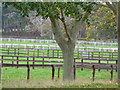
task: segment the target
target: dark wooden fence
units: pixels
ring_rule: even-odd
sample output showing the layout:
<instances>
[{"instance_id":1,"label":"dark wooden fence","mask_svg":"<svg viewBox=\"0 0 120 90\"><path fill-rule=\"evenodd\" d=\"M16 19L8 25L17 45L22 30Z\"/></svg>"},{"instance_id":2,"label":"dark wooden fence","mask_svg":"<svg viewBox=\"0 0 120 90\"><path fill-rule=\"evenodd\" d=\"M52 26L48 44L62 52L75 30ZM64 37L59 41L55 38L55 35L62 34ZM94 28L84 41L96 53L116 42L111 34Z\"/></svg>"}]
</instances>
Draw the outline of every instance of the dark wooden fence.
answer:
<instances>
[{"instance_id":1,"label":"dark wooden fence","mask_svg":"<svg viewBox=\"0 0 120 90\"><path fill-rule=\"evenodd\" d=\"M1 47L1 56L0 54L1 59L2 67L27 67L28 71L27 70L28 75L27 76L27 80L31 79L30 78L30 68L31 66L34 70L35 68L36 67L51 67L52 73L52 80L54 80L55 69L58 68L58 79L60 76L60 68L63 67L63 63L64 63L61 50L57 49L47 49L29 48L9 48ZM110 74L111 76L110 80L114 79L113 78L113 70L116 70L117 72L117 52L107 51L103 51L83 50L76 50L74 54L74 66L73 64L74 72L74 78L75 80L76 72L76 68L81 68L82 71L85 68L89 69L93 69L93 73L92 74L93 78L92 79L94 82L95 72L95 71L97 68L99 72L102 69L111 70ZM24 64L21 64L21 62L23 63L24 61ZM54 59L56 60L53 60Z\"/></svg>"}]
</instances>

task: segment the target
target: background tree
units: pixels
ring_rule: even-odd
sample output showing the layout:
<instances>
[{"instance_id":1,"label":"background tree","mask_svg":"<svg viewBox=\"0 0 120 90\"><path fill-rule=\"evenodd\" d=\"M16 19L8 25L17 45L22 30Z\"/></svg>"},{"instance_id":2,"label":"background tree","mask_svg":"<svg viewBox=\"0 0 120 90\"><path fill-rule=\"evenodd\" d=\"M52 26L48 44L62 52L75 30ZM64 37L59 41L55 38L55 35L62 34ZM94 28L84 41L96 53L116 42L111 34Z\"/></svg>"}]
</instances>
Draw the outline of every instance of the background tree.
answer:
<instances>
[{"instance_id":1,"label":"background tree","mask_svg":"<svg viewBox=\"0 0 120 90\"><path fill-rule=\"evenodd\" d=\"M116 20L118 28L118 84L120 85L120 1L116 2L106 2L106 5L100 4L99 2L100 7L101 6L109 7L114 13ZM99 3L94 3L97 4ZM119 86L119 87L120 87L120 86Z\"/></svg>"},{"instance_id":2,"label":"background tree","mask_svg":"<svg viewBox=\"0 0 120 90\"><path fill-rule=\"evenodd\" d=\"M8 36L13 35L14 36L18 34L21 35L25 33L24 29L26 25L30 23L28 19L24 17L23 18L20 14L14 7L10 6L6 7L3 5L3 9L2 14L3 21L2 22L3 27L2 31L3 29L2 35L10 35Z\"/></svg>"},{"instance_id":3,"label":"background tree","mask_svg":"<svg viewBox=\"0 0 120 90\"><path fill-rule=\"evenodd\" d=\"M74 54L75 43L77 39L77 34L79 29L79 25L82 25L85 20L87 21L87 18L90 13L92 9L92 3L82 2L49 2L42 2L36 3L38 2L29 3L31 2L27 3L23 2L25 3L8 3L6 4L12 5L20 11L23 16L28 16L31 11L35 11L38 13L35 15L39 16L40 15L45 19L49 18L51 22L52 30L53 33L56 41L60 47L62 51L63 55L64 62L63 73L63 79L69 81L73 80L73 73L74 57L73 52ZM66 20L66 17L74 18L75 19L71 21L72 25L69 25ZM63 26L63 28L62 30L60 26L61 22Z\"/></svg>"},{"instance_id":4,"label":"background tree","mask_svg":"<svg viewBox=\"0 0 120 90\"><path fill-rule=\"evenodd\" d=\"M31 12L29 15L29 17L27 17L30 21L32 24L27 25L25 29L26 31L33 32L37 32L35 33L40 35L41 36L35 38L48 39L54 39L51 28L51 24L49 19L43 20L41 16L37 16L36 18L36 12Z\"/></svg>"},{"instance_id":5,"label":"background tree","mask_svg":"<svg viewBox=\"0 0 120 90\"><path fill-rule=\"evenodd\" d=\"M87 30L88 36L89 38L104 39L108 40L109 39L114 39L112 40L117 39L117 29L116 20L115 16L113 12L110 8L102 6L103 7L96 6L98 7L94 8L94 12L93 10L90 16L90 22L91 22L89 26L88 28L87 26ZM95 8L100 7L97 9Z\"/></svg>"}]
</instances>

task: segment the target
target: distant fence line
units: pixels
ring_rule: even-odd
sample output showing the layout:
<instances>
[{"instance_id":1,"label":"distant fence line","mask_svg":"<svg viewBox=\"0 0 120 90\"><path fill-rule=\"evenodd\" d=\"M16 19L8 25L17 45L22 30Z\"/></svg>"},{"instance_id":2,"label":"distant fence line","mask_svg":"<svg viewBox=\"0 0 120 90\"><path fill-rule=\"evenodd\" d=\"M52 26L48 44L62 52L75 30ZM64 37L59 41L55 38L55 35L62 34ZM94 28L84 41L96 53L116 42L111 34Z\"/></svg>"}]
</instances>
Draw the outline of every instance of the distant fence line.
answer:
<instances>
[{"instance_id":1,"label":"distant fence line","mask_svg":"<svg viewBox=\"0 0 120 90\"><path fill-rule=\"evenodd\" d=\"M4 43L0 44L0 46L2 46L3 48L3 46L7 48L8 47L18 47L18 48L22 47L27 48L28 47L37 48L46 49L44 48L53 49L59 49L61 48L57 45L45 45L31 44L2 44ZM111 48L97 47L83 47L77 46L76 45L75 50L82 50L80 49L88 51L86 50L93 50L106 51L110 51L117 52L118 50L118 48Z\"/></svg>"},{"instance_id":2,"label":"distant fence line","mask_svg":"<svg viewBox=\"0 0 120 90\"><path fill-rule=\"evenodd\" d=\"M25 39L13 38L0 38L0 41L10 41L11 42L12 41L19 42L23 41L21 42L28 42L33 43L31 42L35 43L33 42L42 43L56 43L56 41L54 40L45 40L33 39Z\"/></svg>"},{"instance_id":3,"label":"distant fence line","mask_svg":"<svg viewBox=\"0 0 120 90\"><path fill-rule=\"evenodd\" d=\"M47 40L33 39L26 39L12 38L0 38L0 41L8 41L12 42L10 41L21 42L22 41L23 42L36 43L56 43L56 41L54 40ZM90 45L103 45L114 46L118 46L118 43L109 43L101 42L87 41L77 41L76 44Z\"/></svg>"}]
</instances>

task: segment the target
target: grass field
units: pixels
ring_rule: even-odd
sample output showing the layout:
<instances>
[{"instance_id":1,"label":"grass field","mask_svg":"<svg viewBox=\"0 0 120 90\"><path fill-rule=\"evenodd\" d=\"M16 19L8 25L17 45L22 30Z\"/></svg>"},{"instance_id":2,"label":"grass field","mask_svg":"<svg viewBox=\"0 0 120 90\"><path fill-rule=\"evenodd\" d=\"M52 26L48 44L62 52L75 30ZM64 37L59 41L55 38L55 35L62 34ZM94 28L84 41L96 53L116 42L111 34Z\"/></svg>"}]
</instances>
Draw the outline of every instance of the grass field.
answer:
<instances>
[{"instance_id":1,"label":"grass field","mask_svg":"<svg viewBox=\"0 0 120 90\"><path fill-rule=\"evenodd\" d=\"M114 80L112 81L110 81L110 74L109 72L111 71L101 70L99 73L96 69L95 81L93 83L92 78L92 70L88 69L84 69L82 72L80 69L77 69L76 75L76 79L75 81L68 84L64 83L62 80L62 73L63 71L61 67L60 78L59 80L57 77L57 69L56 67L55 75L55 79L53 82L51 79L51 68L40 68L42 67L38 68L35 68L34 70L31 68L30 80L28 81L26 80L27 70L26 68L18 68L18 69L14 67L5 67L3 68L2 69L2 84L3 88L117 88L118 86L116 82L117 76L117 74L114 70Z\"/></svg>"},{"instance_id":2,"label":"grass field","mask_svg":"<svg viewBox=\"0 0 120 90\"><path fill-rule=\"evenodd\" d=\"M27 70L26 68L22 68L8 67L3 67L2 70L2 87L5 88L118 88L117 79L117 73L118 72L114 71L114 80L112 81L110 81L110 71L102 70L99 73L97 69L96 71L95 80L93 83L92 78L92 70L90 69L85 69L82 71L80 71L82 70L77 68L76 73L76 80L72 82L68 83L63 82L62 79L63 70L61 67L60 75L60 79L57 78L57 69L56 67L55 75L55 79L53 82L51 79L51 68L45 67L46 68L36 67L34 70L31 68L30 80L28 81L26 80ZM117 47L115 46L96 46L99 47ZM25 43L21 42L21 44L32 44L30 43ZM53 45L58 45L55 43L53 43ZM19 42L14 42L15 43L19 44ZM95 46L89 45L87 46L91 46L93 47ZM38 44L36 43L31 43L34 44ZM20 62L23 63L27 63L25 62ZM9 43L7 42L5 42L3 43ZM9 42L10 43L14 43L13 42ZM82 46L84 45L79 45ZM8 62L10 61L5 61ZM13 55L12 53L11 55ZM37 58L36 60L38 60Z\"/></svg>"}]
</instances>

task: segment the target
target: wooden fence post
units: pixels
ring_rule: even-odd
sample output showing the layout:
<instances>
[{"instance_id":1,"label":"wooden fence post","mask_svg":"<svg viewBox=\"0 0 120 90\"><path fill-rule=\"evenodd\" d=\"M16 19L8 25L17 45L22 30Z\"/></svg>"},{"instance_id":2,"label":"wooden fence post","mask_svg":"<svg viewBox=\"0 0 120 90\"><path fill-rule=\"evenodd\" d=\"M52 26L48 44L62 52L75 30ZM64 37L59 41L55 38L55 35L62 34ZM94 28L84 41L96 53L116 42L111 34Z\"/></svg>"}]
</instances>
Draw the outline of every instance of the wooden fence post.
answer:
<instances>
[{"instance_id":1,"label":"wooden fence post","mask_svg":"<svg viewBox=\"0 0 120 90\"><path fill-rule=\"evenodd\" d=\"M93 70L93 74L92 72L93 75L92 78L93 82L95 78L95 65L92 66Z\"/></svg>"},{"instance_id":2,"label":"wooden fence post","mask_svg":"<svg viewBox=\"0 0 120 90\"><path fill-rule=\"evenodd\" d=\"M100 65L100 51L99 54L99 58L98 62ZM100 69L97 70L100 72Z\"/></svg>"},{"instance_id":3,"label":"wooden fence post","mask_svg":"<svg viewBox=\"0 0 120 90\"><path fill-rule=\"evenodd\" d=\"M34 63L35 58L33 56L33 70L34 68L35 70L34 65L35 61Z\"/></svg>"},{"instance_id":4,"label":"wooden fence post","mask_svg":"<svg viewBox=\"0 0 120 90\"><path fill-rule=\"evenodd\" d=\"M49 48L47 51L47 57L49 57Z\"/></svg>"},{"instance_id":5,"label":"wooden fence post","mask_svg":"<svg viewBox=\"0 0 120 90\"><path fill-rule=\"evenodd\" d=\"M19 54L19 47L18 49L18 56Z\"/></svg>"},{"instance_id":6,"label":"wooden fence post","mask_svg":"<svg viewBox=\"0 0 120 90\"><path fill-rule=\"evenodd\" d=\"M14 63L14 57L12 57L12 66Z\"/></svg>"},{"instance_id":7,"label":"wooden fence post","mask_svg":"<svg viewBox=\"0 0 120 90\"><path fill-rule=\"evenodd\" d=\"M28 62L29 58L28 56L27 59L27 65L29 65L29 60Z\"/></svg>"},{"instance_id":8,"label":"wooden fence post","mask_svg":"<svg viewBox=\"0 0 120 90\"><path fill-rule=\"evenodd\" d=\"M17 57L17 67L18 69L19 59L18 61L19 57Z\"/></svg>"},{"instance_id":9,"label":"wooden fence post","mask_svg":"<svg viewBox=\"0 0 120 90\"><path fill-rule=\"evenodd\" d=\"M60 77L60 67L58 67L58 80Z\"/></svg>"},{"instance_id":10,"label":"wooden fence post","mask_svg":"<svg viewBox=\"0 0 120 90\"><path fill-rule=\"evenodd\" d=\"M76 69L75 65L73 65L74 71L74 81L76 78Z\"/></svg>"},{"instance_id":11,"label":"wooden fence post","mask_svg":"<svg viewBox=\"0 0 120 90\"><path fill-rule=\"evenodd\" d=\"M43 59L42 65L44 65L44 56ZM44 68L43 66L42 68Z\"/></svg>"},{"instance_id":12,"label":"wooden fence post","mask_svg":"<svg viewBox=\"0 0 120 90\"><path fill-rule=\"evenodd\" d=\"M77 53L78 55L78 59L80 57L79 52L80 51L76 51L79 53Z\"/></svg>"},{"instance_id":13,"label":"wooden fence post","mask_svg":"<svg viewBox=\"0 0 120 90\"><path fill-rule=\"evenodd\" d=\"M52 66L51 64L52 70L52 80L54 80L55 69L53 64Z\"/></svg>"},{"instance_id":14,"label":"wooden fence post","mask_svg":"<svg viewBox=\"0 0 120 90\"><path fill-rule=\"evenodd\" d=\"M27 80L31 79L30 78L30 65L27 65Z\"/></svg>"},{"instance_id":15,"label":"wooden fence post","mask_svg":"<svg viewBox=\"0 0 120 90\"><path fill-rule=\"evenodd\" d=\"M81 65L83 65L83 58L81 61ZM81 71L83 71L83 68L81 68Z\"/></svg>"},{"instance_id":16,"label":"wooden fence post","mask_svg":"<svg viewBox=\"0 0 120 90\"><path fill-rule=\"evenodd\" d=\"M117 73L117 68L118 60L116 60L116 71Z\"/></svg>"},{"instance_id":17,"label":"wooden fence post","mask_svg":"<svg viewBox=\"0 0 120 90\"><path fill-rule=\"evenodd\" d=\"M16 48L14 48L14 55L16 55Z\"/></svg>"},{"instance_id":18,"label":"wooden fence post","mask_svg":"<svg viewBox=\"0 0 120 90\"><path fill-rule=\"evenodd\" d=\"M74 64L75 66L76 59L74 57Z\"/></svg>"},{"instance_id":19,"label":"wooden fence post","mask_svg":"<svg viewBox=\"0 0 120 90\"><path fill-rule=\"evenodd\" d=\"M111 67L111 71L110 72L111 76L110 81L114 80L113 79L113 65L109 66Z\"/></svg>"},{"instance_id":20,"label":"wooden fence post","mask_svg":"<svg viewBox=\"0 0 120 90\"><path fill-rule=\"evenodd\" d=\"M107 64L109 64L109 60L108 62L109 59L107 59ZM107 70L108 72L108 69Z\"/></svg>"},{"instance_id":21,"label":"wooden fence post","mask_svg":"<svg viewBox=\"0 0 120 90\"><path fill-rule=\"evenodd\" d=\"M54 56L54 48L53 50L53 58Z\"/></svg>"},{"instance_id":22,"label":"wooden fence post","mask_svg":"<svg viewBox=\"0 0 120 90\"><path fill-rule=\"evenodd\" d=\"M112 59L113 61L113 56L114 56L112 52Z\"/></svg>"},{"instance_id":23,"label":"wooden fence post","mask_svg":"<svg viewBox=\"0 0 120 90\"><path fill-rule=\"evenodd\" d=\"M3 57L2 55L2 59L1 63L3 64Z\"/></svg>"},{"instance_id":24,"label":"wooden fence post","mask_svg":"<svg viewBox=\"0 0 120 90\"><path fill-rule=\"evenodd\" d=\"M28 48L28 53L27 53L29 56L29 50Z\"/></svg>"},{"instance_id":25,"label":"wooden fence post","mask_svg":"<svg viewBox=\"0 0 120 90\"><path fill-rule=\"evenodd\" d=\"M57 50L57 57L59 57L59 50Z\"/></svg>"},{"instance_id":26,"label":"wooden fence post","mask_svg":"<svg viewBox=\"0 0 120 90\"><path fill-rule=\"evenodd\" d=\"M9 54L9 49L11 48L8 48L8 56Z\"/></svg>"}]
</instances>

